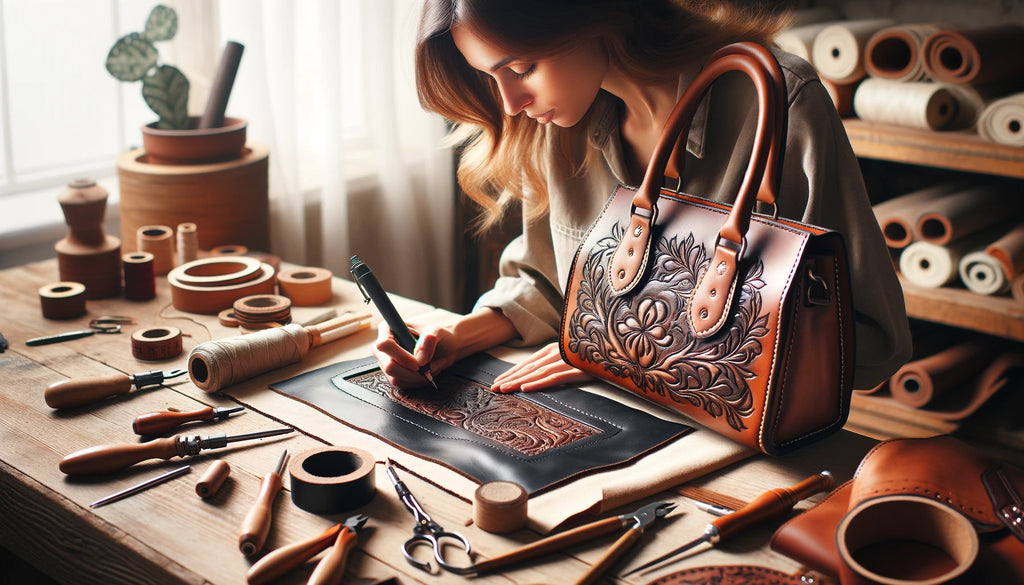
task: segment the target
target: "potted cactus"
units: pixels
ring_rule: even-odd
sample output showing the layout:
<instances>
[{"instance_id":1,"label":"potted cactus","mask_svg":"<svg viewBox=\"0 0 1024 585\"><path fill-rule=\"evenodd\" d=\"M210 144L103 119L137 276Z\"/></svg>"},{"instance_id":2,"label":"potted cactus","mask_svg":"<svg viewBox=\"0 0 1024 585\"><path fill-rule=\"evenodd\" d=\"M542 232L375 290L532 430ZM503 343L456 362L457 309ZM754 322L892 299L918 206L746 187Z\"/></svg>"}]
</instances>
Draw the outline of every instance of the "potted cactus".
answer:
<instances>
[{"instance_id":1,"label":"potted cactus","mask_svg":"<svg viewBox=\"0 0 1024 585\"><path fill-rule=\"evenodd\" d=\"M211 100L208 110L216 108L218 115L188 116L189 81L177 67L159 62L159 53L154 43L171 40L177 32L178 18L174 9L164 5L156 5L149 14L143 32L132 32L118 39L109 52L106 61L106 69L113 77L126 82L142 82L142 95L147 104L159 119L142 127L143 143L149 162L160 164L182 164L207 163L233 159L242 155L246 138L246 121L241 119L224 117L223 113L233 76L233 70L227 82L218 81L217 100ZM222 70L228 65L236 67L241 54L241 45L232 42L229 47L232 60L227 65L222 62ZM218 72L218 80L228 75Z\"/></svg>"}]
</instances>

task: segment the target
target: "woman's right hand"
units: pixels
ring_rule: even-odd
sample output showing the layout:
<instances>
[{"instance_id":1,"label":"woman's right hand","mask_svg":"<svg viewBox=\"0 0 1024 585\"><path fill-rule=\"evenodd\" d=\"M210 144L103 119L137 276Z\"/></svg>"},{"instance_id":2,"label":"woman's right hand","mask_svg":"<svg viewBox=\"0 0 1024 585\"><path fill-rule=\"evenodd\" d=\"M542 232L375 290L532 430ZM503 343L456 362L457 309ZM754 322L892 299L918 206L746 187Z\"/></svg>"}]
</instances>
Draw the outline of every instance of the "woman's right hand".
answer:
<instances>
[{"instance_id":1,"label":"woman's right hand","mask_svg":"<svg viewBox=\"0 0 1024 585\"><path fill-rule=\"evenodd\" d=\"M455 344L451 332L443 328L434 328L420 331L415 348L411 353L402 348L397 341L386 322L379 323L377 340L373 353L381 366L381 370L393 385L405 389L418 387L428 383L425 377L419 370L424 365L429 364L432 376L436 377L440 371L450 366L454 361L454 350Z\"/></svg>"},{"instance_id":2,"label":"woman's right hand","mask_svg":"<svg viewBox=\"0 0 1024 585\"><path fill-rule=\"evenodd\" d=\"M481 308L444 327L425 328L420 330L417 343L412 353L405 351L398 343L385 321L379 324L377 341L373 353L380 364L381 370L395 386L406 389L418 387L428 383L424 375L419 373L420 366L429 363L430 371L436 382L440 372L449 367L456 361L478 352L487 350L515 338L517 333L511 322L500 313L488 308Z\"/></svg>"}]
</instances>

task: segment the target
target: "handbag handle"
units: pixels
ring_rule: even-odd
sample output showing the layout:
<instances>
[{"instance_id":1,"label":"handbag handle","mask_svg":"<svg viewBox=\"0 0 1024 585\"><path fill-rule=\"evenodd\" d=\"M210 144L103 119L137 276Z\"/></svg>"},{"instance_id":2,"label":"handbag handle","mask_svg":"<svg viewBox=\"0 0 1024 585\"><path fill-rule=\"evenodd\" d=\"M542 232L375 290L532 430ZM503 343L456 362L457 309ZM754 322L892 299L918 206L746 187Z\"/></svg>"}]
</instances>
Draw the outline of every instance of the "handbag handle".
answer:
<instances>
[{"instance_id":1,"label":"handbag handle","mask_svg":"<svg viewBox=\"0 0 1024 585\"><path fill-rule=\"evenodd\" d=\"M766 48L756 43L742 42L729 45L716 52L681 97L662 131L644 178L633 199L629 226L611 258L608 273L613 294L627 294L642 280L650 251L652 229L657 223L657 202L665 170L678 136L688 130L697 107L713 81L729 71L741 71L751 78L757 91L758 115L751 158L732 209L719 231L712 262L694 287L687 314L696 336L703 337L713 335L723 324L735 290L737 267L745 249L747 231L763 178L768 177L767 185L771 191L776 191L781 165L785 124L785 87L780 65Z\"/></svg>"}]
</instances>

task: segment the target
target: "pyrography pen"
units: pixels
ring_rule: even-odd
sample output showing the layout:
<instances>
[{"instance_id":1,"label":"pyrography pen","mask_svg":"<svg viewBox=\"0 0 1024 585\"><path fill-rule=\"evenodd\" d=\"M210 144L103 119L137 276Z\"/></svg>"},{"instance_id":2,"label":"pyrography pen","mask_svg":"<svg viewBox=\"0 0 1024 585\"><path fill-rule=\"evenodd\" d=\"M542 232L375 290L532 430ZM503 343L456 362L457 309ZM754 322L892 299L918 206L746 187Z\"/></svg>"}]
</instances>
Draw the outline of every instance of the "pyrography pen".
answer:
<instances>
[{"instance_id":1,"label":"pyrography pen","mask_svg":"<svg viewBox=\"0 0 1024 585\"><path fill-rule=\"evenodd\" d=\"M373 302L385 320L400 346L410 354L415 350L416 341L405 322L401 317L385 291L368 266L356 256L351 256L351 273L364 296L365 302ZM429 365L424 365L419 370L435 389L439 388L429 370Z\"/></svg>"}]
</instances>

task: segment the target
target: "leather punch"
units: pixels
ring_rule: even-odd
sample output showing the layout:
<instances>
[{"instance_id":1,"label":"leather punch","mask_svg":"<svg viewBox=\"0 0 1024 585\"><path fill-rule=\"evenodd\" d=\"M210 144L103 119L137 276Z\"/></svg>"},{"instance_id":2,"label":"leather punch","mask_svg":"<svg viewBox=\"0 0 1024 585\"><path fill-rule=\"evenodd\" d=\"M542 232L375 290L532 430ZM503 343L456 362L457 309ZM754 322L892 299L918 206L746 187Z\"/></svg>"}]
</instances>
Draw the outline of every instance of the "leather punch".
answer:
<instances>
[{"instance_id":1,"label":"leather punch","mask_svg":"<svg viewBox=\"0 0 1024 585\"><path fill-rule=\"evenodd\" d=\"M596 521L538 541L469 567L463 572L481 574L545 554L559 551L571 546L626 528L626 532L618 538L601 559L576 581L577 585L594 582L626 553L639 538L646 528L667 515L677 507L673 502L662 501L646 505L633 512Z\"/></svg>"}]
</instances>

